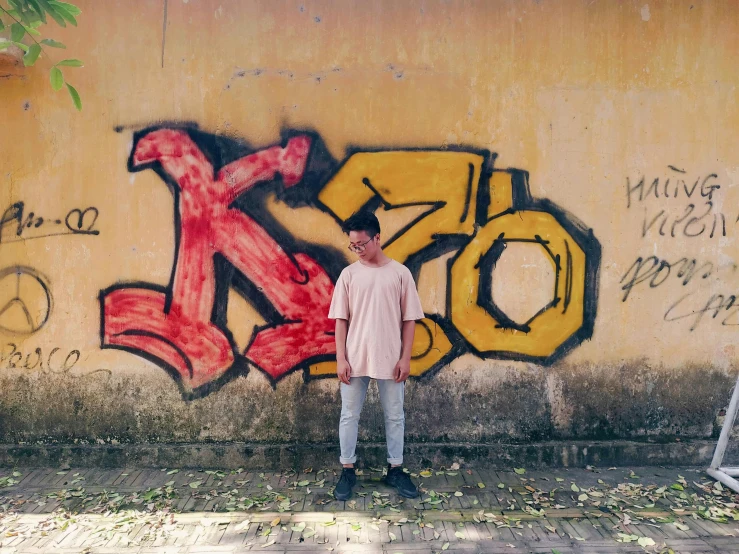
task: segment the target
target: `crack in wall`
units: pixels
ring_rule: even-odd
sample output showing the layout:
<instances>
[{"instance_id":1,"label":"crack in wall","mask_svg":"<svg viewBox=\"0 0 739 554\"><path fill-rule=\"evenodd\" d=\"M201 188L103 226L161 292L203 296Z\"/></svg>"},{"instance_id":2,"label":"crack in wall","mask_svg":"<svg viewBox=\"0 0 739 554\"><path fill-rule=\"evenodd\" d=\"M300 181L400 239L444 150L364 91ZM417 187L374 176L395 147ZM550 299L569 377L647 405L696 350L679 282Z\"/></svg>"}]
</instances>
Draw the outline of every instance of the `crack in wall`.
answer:
<instances>
[{"instance_id":1,"label":"crack in wall","mask_svg":"<svg viewBox=\"0 0 739 554\"><path fill-rule=\"evenodd\" d=\"M163 7L163 16L162 39L161 62L161 67L164 68L164 61L166 38L167 17L168 7L168 0L164 0Z\"/></svg>"}]
</instances>

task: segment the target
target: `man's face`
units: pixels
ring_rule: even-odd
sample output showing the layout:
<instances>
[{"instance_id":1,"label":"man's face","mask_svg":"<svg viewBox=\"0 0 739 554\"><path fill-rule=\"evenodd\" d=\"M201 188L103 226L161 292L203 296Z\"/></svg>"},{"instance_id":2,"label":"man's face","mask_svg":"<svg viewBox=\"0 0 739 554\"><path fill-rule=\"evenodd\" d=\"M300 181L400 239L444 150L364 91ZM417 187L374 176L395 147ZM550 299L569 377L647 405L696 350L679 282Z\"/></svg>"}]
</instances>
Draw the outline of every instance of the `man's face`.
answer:
<instances>
[{"instance_id":1,"label":"man's face","mask_svg":"<svg viewBox=\"0 0 739 554\"><path fill-rule=\"evenodd\" d=\"M350 249L358 255L360 259L373 259L377 253L379 246L379 234L372 237L365 231L350 231L349 235L350 243Z\"/></svg>"}]
</instances>

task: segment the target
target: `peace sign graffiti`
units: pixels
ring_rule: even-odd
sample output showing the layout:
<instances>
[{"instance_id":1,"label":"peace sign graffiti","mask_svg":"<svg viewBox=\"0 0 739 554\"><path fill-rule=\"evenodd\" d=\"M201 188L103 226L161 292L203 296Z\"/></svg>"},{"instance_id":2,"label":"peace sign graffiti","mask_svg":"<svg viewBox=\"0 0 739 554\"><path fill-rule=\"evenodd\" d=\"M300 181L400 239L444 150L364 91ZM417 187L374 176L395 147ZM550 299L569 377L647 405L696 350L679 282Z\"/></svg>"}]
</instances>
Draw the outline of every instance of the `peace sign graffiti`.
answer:
<instances>
[{"instance_id":1,"label":"peace sign graffiti","mask_svg":"<svg viewBox=\"0 0 739 554\"><path fill-rule=\"evenodd\" d=\"M47 279L34 269L26 266L10 266L0 270L0 332L8 333L14 335L30 335L41 329L49 319L52 307L52 299Z\"/></svg>"}]
</instances>

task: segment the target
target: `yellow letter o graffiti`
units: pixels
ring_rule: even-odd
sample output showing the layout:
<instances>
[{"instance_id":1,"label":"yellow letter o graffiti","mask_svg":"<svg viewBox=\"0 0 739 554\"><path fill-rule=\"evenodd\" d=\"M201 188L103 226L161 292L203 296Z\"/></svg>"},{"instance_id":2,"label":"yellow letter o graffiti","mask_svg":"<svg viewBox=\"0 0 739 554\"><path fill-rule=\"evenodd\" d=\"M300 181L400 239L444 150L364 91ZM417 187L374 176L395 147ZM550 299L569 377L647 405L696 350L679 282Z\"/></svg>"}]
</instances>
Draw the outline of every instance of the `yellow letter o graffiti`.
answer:
<instances>
[{"instance_id":1,"label":"yellow letter o graffiti","mask_svg":"<svg viewBox=\"0 0 739 554\"><path fill-rule=\"evenodd\" d=\"M481 354L507 354L540 358L549 357L582 326L584 318L585 278L585 254L575 241L550 213L538 211L519 211L494 218L481 228L453 263L450 274L451 298L451 321L467 341ZM506 243L516 241L539 243L549 253L555 272L555 289L551 303L528 322L525 331L504 325L478 300L481 280L481 261L496 245L500 252Z\"/></svg>"}]
</instances>

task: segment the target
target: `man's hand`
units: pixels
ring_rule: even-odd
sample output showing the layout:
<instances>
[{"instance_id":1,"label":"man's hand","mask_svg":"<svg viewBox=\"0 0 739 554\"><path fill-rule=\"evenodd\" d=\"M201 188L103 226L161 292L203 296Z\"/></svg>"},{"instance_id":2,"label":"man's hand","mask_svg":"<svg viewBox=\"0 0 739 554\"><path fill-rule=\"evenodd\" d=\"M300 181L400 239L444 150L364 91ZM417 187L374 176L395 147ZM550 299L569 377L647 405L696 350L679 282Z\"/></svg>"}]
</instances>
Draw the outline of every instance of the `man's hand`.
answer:
<instances>
[{"instance_id":1,"label":"man's hand","mask_svg":"<svg viewBox=\"0 0 739 554\"><path fill-rule=\"evenodd\" d=\"M340 381L348 385L350 382L351 369L350 365L346 359L344 358L341 359L337 358L337 375Z\"/></svg>"},{"instance_id":2,"label":"man's hand","mask_svg":"<svg viewBox=\"0 0 739 554\"><path fill-rule=\"evenodd\" d=\"M396 365L393 371L394 380L398 383L406 381L410 374L410 360L401 359Z\"/></svg>"}]
</instances>

